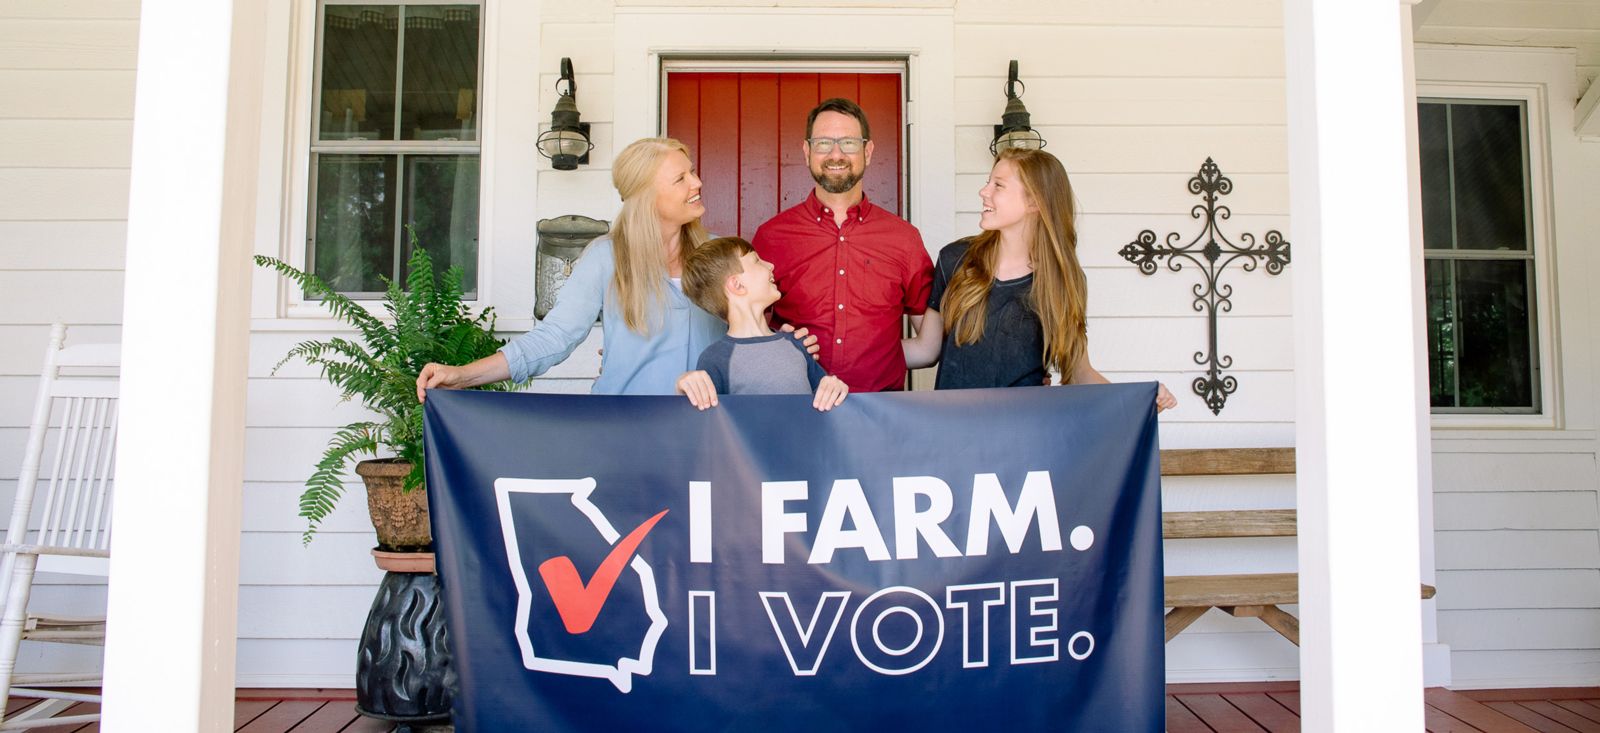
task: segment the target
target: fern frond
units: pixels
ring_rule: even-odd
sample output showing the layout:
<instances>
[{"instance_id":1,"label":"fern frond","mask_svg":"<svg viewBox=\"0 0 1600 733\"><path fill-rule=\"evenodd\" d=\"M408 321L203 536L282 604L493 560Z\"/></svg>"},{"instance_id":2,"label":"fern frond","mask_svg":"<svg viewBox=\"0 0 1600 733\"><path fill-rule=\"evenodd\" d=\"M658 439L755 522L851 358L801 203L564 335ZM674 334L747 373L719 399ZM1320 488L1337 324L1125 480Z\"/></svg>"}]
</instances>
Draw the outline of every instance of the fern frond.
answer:
<instances>
[{"instance_id":1,"label":"fern frond","mask_svg":"<svg viewBox=\"0 0 1600 733\"><path fill-rule=\"evenodd\" d=\"M307 483L299 501L300 508L299 515L308 520L308 527L302 536L303 543L308 543L320 524L331 512L344 491L344 480L351 458L360 453L376 454L378 442L376 438L378 426L371 422L359 422L340 428L330 442Z\"/></svg>"},{"instance_id":2,"label":"fern frond","mask_svg":"<svg viewBox=\"0 0 1600 733\"><path fill-rule=\"evenodd\" d=\"M382 322L348 297L337 291L316 275L305 272L274 258L256 254L254 259L257 265L270 268L299 285L307 295L319 297L334 316L357 327L368 340L382 339L387 330Z\"/></svg>"},{"instance_id":3,"label":"fern frond","mask_svg":"<svg viewBox=\"0 0 1600 733\"><path fill-rule=\"evenodd\" d=\"M363 346L347 340L335 337L325 341L307 341L296 345L273 366L271 373L275 375L282 366L292 360L301 359L310 364L320 366L331 361L329 354L344 356L351 363L375 363L375 359Z\"/></svg>"}]
</instances>

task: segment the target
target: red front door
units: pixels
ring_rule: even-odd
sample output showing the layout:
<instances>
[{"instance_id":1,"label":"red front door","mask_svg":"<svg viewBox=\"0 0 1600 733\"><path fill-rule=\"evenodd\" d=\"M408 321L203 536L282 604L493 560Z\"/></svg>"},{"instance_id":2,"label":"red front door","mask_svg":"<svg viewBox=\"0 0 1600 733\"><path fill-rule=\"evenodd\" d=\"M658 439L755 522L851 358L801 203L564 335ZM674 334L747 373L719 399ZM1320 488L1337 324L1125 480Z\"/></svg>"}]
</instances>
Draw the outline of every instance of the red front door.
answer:
<instances>
[{"instance_id":1,"label":"red front door","mask_svg":"<svg viewBox=\"0 0 1600 733\"><path fill-rule=\"evenodd\" d=\"M865 194L873 203L904 216L900 152L903 118L901 73L669 72L666 85L666 135L684 142L691 149L703 184L703 201L708 211L702 221L712 234L753 238L756 228L778 212L802 201L814 187L802 149L807 113L824 98L841 97L855 100L866 112L874 142L874 156L865 178Z\"/></svg>"}]
</instances>

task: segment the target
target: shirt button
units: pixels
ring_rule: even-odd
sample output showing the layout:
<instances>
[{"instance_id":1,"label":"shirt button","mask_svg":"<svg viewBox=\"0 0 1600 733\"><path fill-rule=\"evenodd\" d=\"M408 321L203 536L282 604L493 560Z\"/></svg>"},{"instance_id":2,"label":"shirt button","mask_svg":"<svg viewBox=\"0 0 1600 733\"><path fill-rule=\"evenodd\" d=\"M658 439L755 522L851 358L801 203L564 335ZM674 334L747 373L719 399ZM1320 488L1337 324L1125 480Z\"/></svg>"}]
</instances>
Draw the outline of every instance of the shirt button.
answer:
<instances>
[{"instance_id":1,"label":"shirt button","mask_svg":"<svg viewBox=\"0 0 1600 733\"><path fill-rule=\"evenodd\" d=\"M841 303L842 304L837 304L837 309L842 310L844 309L844 305Z\"/></svg>"},{"instance_id":2,"label":"shirt button","mask_svg":"<svg viewBox=\"0 0 1600 733\"><path fill-rule=\"evenodd\" d=\"M842 344L842 338L838 338L840 339L836 339L836 344Z\"/></svg>"},{"instance_id":3,"label":"shirt button","mask_svg":"<svg viewBox=\"0 0 1600 733\"><path fill-rule=\"evenodd\" d=\"M842 276L846 273L845 272L842 268L838 272L839 275Z\"/></svg>"},{"instance_id":4,"label":"shirt button","mask_svg":"<svg viewBox=\"0 0 1600 733\"><path fill-rule=\"evenodd\" d=\"M839 239L840 242L843 242L847 239L843 236L840 236Z\"/></svg>"}]
</instances>

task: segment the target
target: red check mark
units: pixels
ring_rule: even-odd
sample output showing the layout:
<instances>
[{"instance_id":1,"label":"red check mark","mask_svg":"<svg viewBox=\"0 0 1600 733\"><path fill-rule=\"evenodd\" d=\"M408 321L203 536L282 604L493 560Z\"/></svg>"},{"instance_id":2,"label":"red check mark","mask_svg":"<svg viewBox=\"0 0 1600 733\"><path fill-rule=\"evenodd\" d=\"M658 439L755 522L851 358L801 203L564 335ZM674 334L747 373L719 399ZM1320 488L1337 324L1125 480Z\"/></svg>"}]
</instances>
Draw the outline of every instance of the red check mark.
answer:
<instances>
[{"instance_id":1,"label":"red check mark","mask_svg":"<svg viewBox=\"0 0 1600 733\"><path fill-rule=\"evenodd\" d=\"M553 557L540 564L539 572L556 607L567 631L572 634L581 634L590 630L621 573L651 529L668 511L664 510L638 526L616 544L601 563L587 585L582 581L572 560L567 555Z\"/></svg>"}]
</instances>

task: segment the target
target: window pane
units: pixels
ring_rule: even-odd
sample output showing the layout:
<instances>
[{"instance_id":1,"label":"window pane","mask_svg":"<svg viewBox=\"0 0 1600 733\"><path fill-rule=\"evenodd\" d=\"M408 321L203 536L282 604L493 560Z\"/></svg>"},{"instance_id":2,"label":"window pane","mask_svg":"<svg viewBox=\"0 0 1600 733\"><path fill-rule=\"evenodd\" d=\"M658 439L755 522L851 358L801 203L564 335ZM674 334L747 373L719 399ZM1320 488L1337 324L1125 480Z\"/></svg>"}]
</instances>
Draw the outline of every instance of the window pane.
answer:
<instances>
[{"instance_id":1,"label":"window pane","mask_svg":"<svg viewBox=\"0 0 1600 733\"><path fill-rule=\"evenodd\" d=\"M394 196L396 157L387 155L342 155L322 154L315 159L317 182L315 210L314 272L338 291L376 293L385 290L379 276L392 277L395 257Z\"/></svg>"},{"instance_id":2,"label":"window pane","mask_svg":"<svg viewBox=\"0 0 1600 733\"><path fill-rule=\"evenodd\" d=\"M475 6L411 6L406 8L404 68L402 76L402 138L407 139L438 140L475 140L477 135L476 96L478 71L479 11Z\"/></svg>"},{"instance_id":3,"label":"window pane","mask_svg":"<svg viewBox=\"0 0 1600 733\"><path fill-rule=\"evenodd\" d=\"M394 140L395 80L399 11L398 7L326 5L324 9L325 27L322 43L322 60L320 137L324 140Z\"/></svg>"},{"instance_id":4,"label":"window pane","mask_svg":"<svg viewBox=\"0 0 1600 733\"><path fill-rule=\"evenodd\" d=\"M1430 249L1448 249L1454 247L1451 205L1449 146L1446 105L1437 103L1420 103L1418 109L1424 247Z\"/></svg>"},{"instance_id":5,"label":"window pane","mask_svg":"<svg viewBox=\"0 0 1600 733\"><path fill-rule=\"evenodd\" d=\"M460 266L463 271L463 290L469 296L475 296L477 275L477 254L479 183L479 160L478 156L419 155L406 157L406 186L405 215L421 246L427 250L439 272L450 266Z\"/></svg>"},{"instance_id":6,"label":"window pane","mask_svg":"<svg viewBox=\"0 0 1600 733\"><path fill-rule=\"evenodd\" d=\"M1427 304L1427 322L1430 388L1430 404L1434 407L1457 407L1455 396L1457 372L1456 341L1456 320L1453 295L1454 290L1453 261L1429 259L1425 261Z\"/></svg>"},{"instance_id":7,"label":"window pane","mask_svg":"<svg viewBox=\"0 0 1600 733\"><path fill-rule=\"evenodd\" d=\"M1453 148L1457 245L1463 249L1527 249L1523 162L1522 107L1508 105L1450 104L1451 137Z\"/></svg>"},{"instance_id":8,"label":"window pane","mask_svg":"<svg viewBox=\"0 0 1600 733\"><path fill-rule=\"evenodd\" d=\"M1461 332L1459 336L1459 405L1463 407L1535 407L1530 336L1529 262L1525 260L1500 260L1496 261L1456 261L1456 301Z\"/></svg>"}]
</instances>

